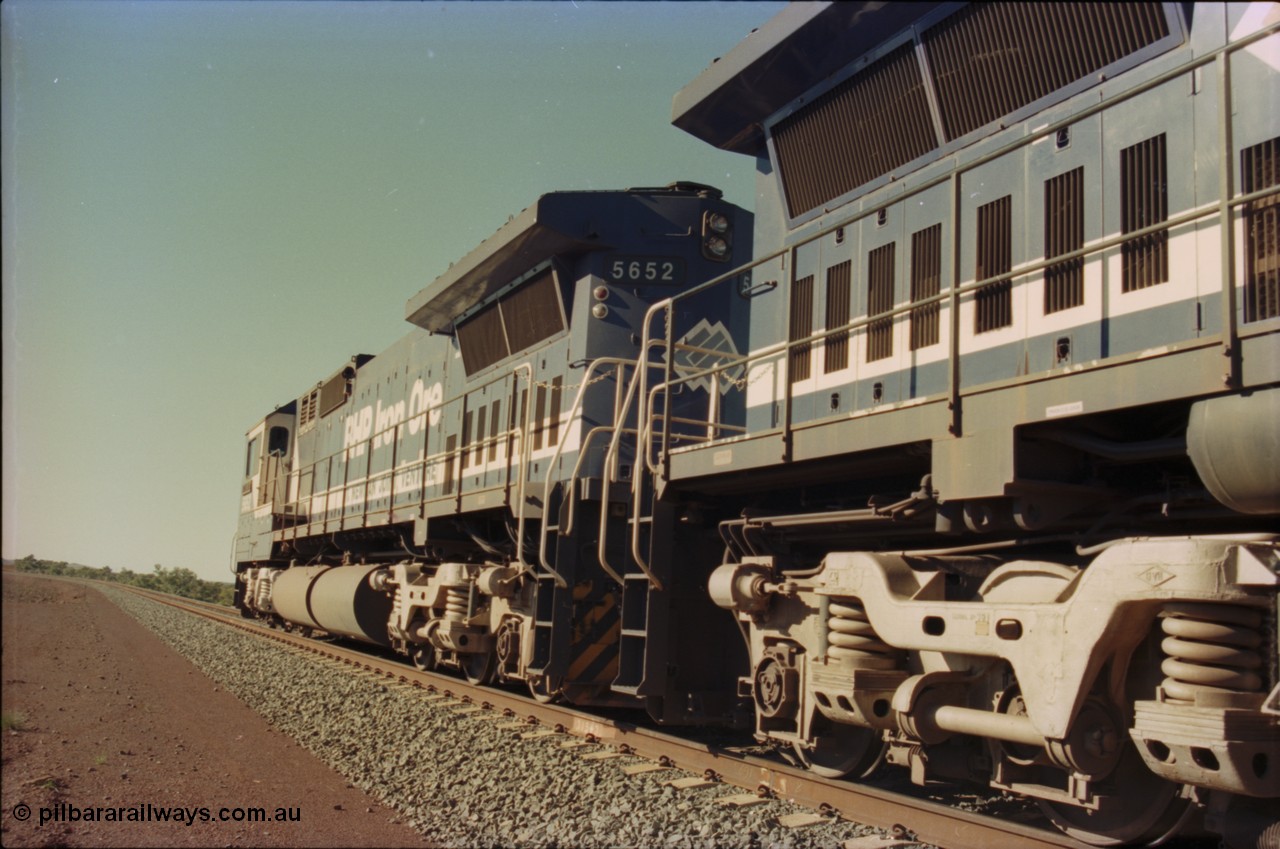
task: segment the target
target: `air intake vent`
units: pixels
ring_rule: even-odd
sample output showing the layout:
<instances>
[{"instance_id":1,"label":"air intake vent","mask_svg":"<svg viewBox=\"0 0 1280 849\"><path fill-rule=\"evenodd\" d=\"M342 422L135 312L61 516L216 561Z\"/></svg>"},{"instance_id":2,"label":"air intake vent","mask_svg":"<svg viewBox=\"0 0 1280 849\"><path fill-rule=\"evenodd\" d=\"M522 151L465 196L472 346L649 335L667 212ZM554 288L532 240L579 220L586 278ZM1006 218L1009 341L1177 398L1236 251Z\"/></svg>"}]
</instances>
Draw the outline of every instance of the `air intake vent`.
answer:
<instances>
[{"instance_id":1,"label":"air intake vent","mask_svg":"<svg viewBox=\"0 0 1280 849\"><path fill-rule=\"evenodd\" d=\"M1130 233L1168 220L1166 151L1165 134L1160 134L1121 151L1121 203L1122 233ZM1122 292L1129 292L1168 281L1168 231L1161 230L1126 242L1122 247Z\"/></svg>"},{"instance_id":2,"label":"air intake vent","mask_svg":"<svg viewBox=\"0 0 1280 849\"><path fill-rule=\"evenodd\" d=\"M771 130L775 151L791 217L799 216L921 156L938 145L913 43L907 42L777 124Z\"/></svg>"},{"instance_id":3,"label":"air intake vent","mask_svg":"<svg viewBox=\"0 0 1280 849\"><path fill-rule=\"evenodd\" d=\"M978 237L976 279L981 280L1010 272L1012 265L1011 196L1006 196L978 208L977 231ZM1007 279L986 284L975 292L975 333L982 333L1012 324L1011 281Z\"/></svg>"},{"instance_id":4,"label":"air intake vent","mask_svg":"<svg viewBox=\"0 0 1280 849\"><path fill-rule=\"evenodd\" d=\"M791 295L789 330L789 342L805 338L812 334L813 308L813 283L814 279L812 275L795 281ZM805 343L791 348L788 364L789 381L793 383L810 378L810 353L811 343Z\"/></svg>"},{"instance_id":5,"label":"air intake vent","mask_svg":"<svg viewBox=\"0 0 1280 849\"><path fill-rule=\"evenodd\" d=\"M851 277L851 261L847 260L828 269L826 292L826 326L828 330L845 325L850 321ZM848 364L848 331L825 338L824 373L830 373L846 368Z\"/></svg>"},{"instance_id":6,"label":"air intake vent","mask_svg":"<svg viewBox=\"0 0 1280 849\"><path fill-rule=\"evenodd\" d=\"M1045 182L1044 217L1046 260L1081 249L1084 243L1083 166ZM1081 305L1083 301L1083 258L1078 258L1047 267L1045 275L1044 313L1048 314Z\"/></svg>"},{"instance_id":7,"label":"air intake vent","mask_svg":"<svg viewBox=\"0 0 1280 849\"><path fill-rule=\"evenodd\" d=\"M868 315L872 316L891 310L893 305L895 242L870 251L868 258ZM871 322L868 329L867 362L886 358L892 355L892 338L893 318L887 318Z\"/></svg>"},{"instance_id":8,"label":"air intake vent","mask_svg":"<svg viewBox=\"0 0 1280 849\"><path fill-rule=\"evenodd\" d=\"M497 302L486 307L465 322L458 324L456 330L463 358L464 368L468 374L474 374L484 368L506 358L509 354L508 346Z\"/></svg>"},{"instance_id":9,"label":"air intake vent","mask_svg":"<svg viewBox=\"0 0 1280 849\"><path fill-rule=\"evenodd\" d=\"M937 90L944 131L949 142L1034 102L1168 36L1168 23L1160 3L984 3L970 5L924 34L923 41Z\"/></svg>"},{"instance_id":10,"label":"air intake vent","mask_svg":"<svg viewBox=\"0 0 1280 849\"><path fill-rule=\"evenodd\" d=\"M1246 253L1246 272L1244 298L1245 322L1280 316L1280 194L1247 204L1245 212ZM1242 191L1246 194L1280 186L1280 138L1274 138L1241 152Z\"/></svg>"},{"instance_id":11,"label":"air intake vent","mask_svg":"<svg viewBox=\"0 0 1280 849\"><path fill-rule=\"evenodd\" d=\"M516 354L562 331L565 326L561 308L560 295L554 272L549 269L456 325L456 330L465 370L469 376L511 355Z\"/></svg>"},{"instance_id":12,"label":"air intake vent","mask_svg":"<svg viewBox=\"0 0 1280 849\"><path fill-rule=\"evenodd\" d=\"M912 242L910 296L914 303L940 294L941 268L941 224L937 224L912 234ZM938 343L940 304L935 303L911 309L910 316L910 348L914 350Z\"/></svg>"},{"instance_id":13,"label":"air intake vent","mask_svg":"<svg viewBox=\"0 0 1280 849\"><path fill-rule=\"evenodd\" d=\"M299 423L299 431L306 429L318 418L318 406L320 390L314 389L306 395L299 399L298 409Z\"/></svg>"}]
</instances>

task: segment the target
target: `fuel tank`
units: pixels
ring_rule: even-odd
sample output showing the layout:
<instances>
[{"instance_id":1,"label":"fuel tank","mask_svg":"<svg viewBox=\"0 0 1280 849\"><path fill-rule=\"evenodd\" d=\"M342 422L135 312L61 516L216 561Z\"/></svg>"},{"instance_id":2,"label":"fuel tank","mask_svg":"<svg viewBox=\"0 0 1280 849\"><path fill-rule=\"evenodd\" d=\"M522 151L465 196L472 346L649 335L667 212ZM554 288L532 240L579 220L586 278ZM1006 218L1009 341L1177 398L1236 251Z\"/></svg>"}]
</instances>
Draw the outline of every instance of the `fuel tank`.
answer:
<instances>
[{"instance_id":1,"label":"fuel tank","mask_svg":"<svg viewBox=\"0 0 1280 849\"><path fill-rule=\"evenodd\" d=\"M283 571L275 581L272 598L276 612L285 620L294 624L381 645L389 645L387 626L393 602L389 596L370 587L367 577L380 567L365 564L353 566L327 567L295 567Z\"/></svg>"}]
</instances>

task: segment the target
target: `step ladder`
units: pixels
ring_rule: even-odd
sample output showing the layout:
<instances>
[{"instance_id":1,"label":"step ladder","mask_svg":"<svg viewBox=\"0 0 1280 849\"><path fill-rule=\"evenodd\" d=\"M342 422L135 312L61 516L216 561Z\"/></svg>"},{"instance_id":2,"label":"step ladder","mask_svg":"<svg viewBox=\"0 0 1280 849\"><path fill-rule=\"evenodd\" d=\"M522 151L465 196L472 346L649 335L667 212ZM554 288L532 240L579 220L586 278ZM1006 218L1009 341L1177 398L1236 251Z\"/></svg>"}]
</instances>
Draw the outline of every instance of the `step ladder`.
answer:
<instances>
[{"instance_id":1,"label":"step ladder","mask_svg":"<svg viewBox=\"0 0 1280 849\"><path fill-rule=\"evenodd\" d=\"M573 574L575 564L570 561L577 556L573 546L567 546L561 551L559 531L569 507L569 499L574 497L573 487L566 488L562 482L556 482L551 486L543 511L543 545L547 559L557 567L554 573L539 571L535 575L534 625L532 636L532 656L526 671L529 676L547 676L554 679L562 679L567 669L571 634L570 623L573 607L573 586L558 579L560 575Z\"/></svg>"}]
</instances>

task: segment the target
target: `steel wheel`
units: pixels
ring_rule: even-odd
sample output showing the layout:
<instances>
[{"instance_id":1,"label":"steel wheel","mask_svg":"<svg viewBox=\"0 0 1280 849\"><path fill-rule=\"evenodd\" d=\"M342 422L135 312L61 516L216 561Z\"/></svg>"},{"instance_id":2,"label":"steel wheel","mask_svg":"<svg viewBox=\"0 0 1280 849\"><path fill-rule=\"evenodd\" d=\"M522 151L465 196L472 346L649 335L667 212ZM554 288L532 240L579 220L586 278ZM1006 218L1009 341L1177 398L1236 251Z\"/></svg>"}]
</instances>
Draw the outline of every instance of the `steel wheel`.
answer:
<instances>
[{"instance_id":1,"label":"steel wheel","mask_svg":"<svg viewBox=\"0 0 1280 849\"><path fill-rule=\"evenodd\" d=\"M1161 778L1148 771L1138 753L1130 746L1107 783L1112 787L1100 797L1098 810L1091 810L1062 803L1043 801L1038 803L1043 814L1061 831L1079 840L1096 846L1139 845L1155 845L1177 832L1193 809L1189 800L1180 797L1181 786Z\"/></svg>"},{"instance_id":2,"label":"steel wheel","mask_svg":"<svg viewBox=\"0 0 1280 849\"><path fill-rule=\"evenodd\" d=\"M562 698L562 678L542 675L529 679L527 683L529 691L533 698L540 703L546 704L559 702Z\"/></svg>"},{"instance_id":3,"label":"steel wheel","mask_svg":"<svg viewBox=\"0 0 1280 849\"><path fill-rule=\"evenodd\" d=\"M416 668L421 671L430 671L436 668L437 662L437 656L433 646L428 643L419 643L412 646L409 653L411 661Z\"/></svg>"},{"instance_id":4,"label":"steel wheel","mask_svg":"<svg viewBox=\"0 0 1280 849\"><path fill-rule=\"evenodd\" d=\"M463 673L470 684L479 685L491 683L494 679L496 667L496 656L491 652L462 654L459 660Z\"/></svg>"},{"instance_id":5,"label":"steel wheel","mask_svg":"<svg viewBox=\"0 0 1280 849\"><path fill-rule=\"evenodd\" d=\"M885 746L878 731L850 725L832 723L825 734L814 737L814 746L810 749L795 743L794 750L807 769L815 774L825 778L866 777L878 767L885 752Z\"/></svg>"}]
</instances>

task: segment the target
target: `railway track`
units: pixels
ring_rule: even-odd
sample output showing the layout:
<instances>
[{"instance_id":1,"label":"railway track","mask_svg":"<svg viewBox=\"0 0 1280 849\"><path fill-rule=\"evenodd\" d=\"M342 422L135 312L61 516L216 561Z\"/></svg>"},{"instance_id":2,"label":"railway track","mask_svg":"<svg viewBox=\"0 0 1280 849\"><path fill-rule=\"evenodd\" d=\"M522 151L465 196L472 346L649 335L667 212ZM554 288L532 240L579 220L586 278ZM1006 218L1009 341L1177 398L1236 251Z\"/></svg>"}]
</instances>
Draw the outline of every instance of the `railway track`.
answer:
<instances>
[{"instance_id":1,"label":"railway track","mask_svg":"<svg viewBox=\"0 0 1280 849\"><path fill-rule=\"evenodd\" d=\"M704 781L722 782L745 791L735 798L739 804L749 804L756 799L782 799L812 810L814 818L839 818L883 829L901 837L950 849L998 847L1038 849L1042 847L1085 847L1080 843L1059 833L865 785L824 779L787 764L723 747L687 740L622 721L592 715L561 705L540 703L526 696L495 688L474 686L465 681L432 672L419 671L394 658L383 657L343 645L270 629L225 607L130 587L121 589L255 636L423 690L424 698L461 711L490 713L493 718L527 734L567 737L570 744L598 744L597 758L628 754L649 761L652 769L676 768Z\"/></svg>"}]
</instances>

